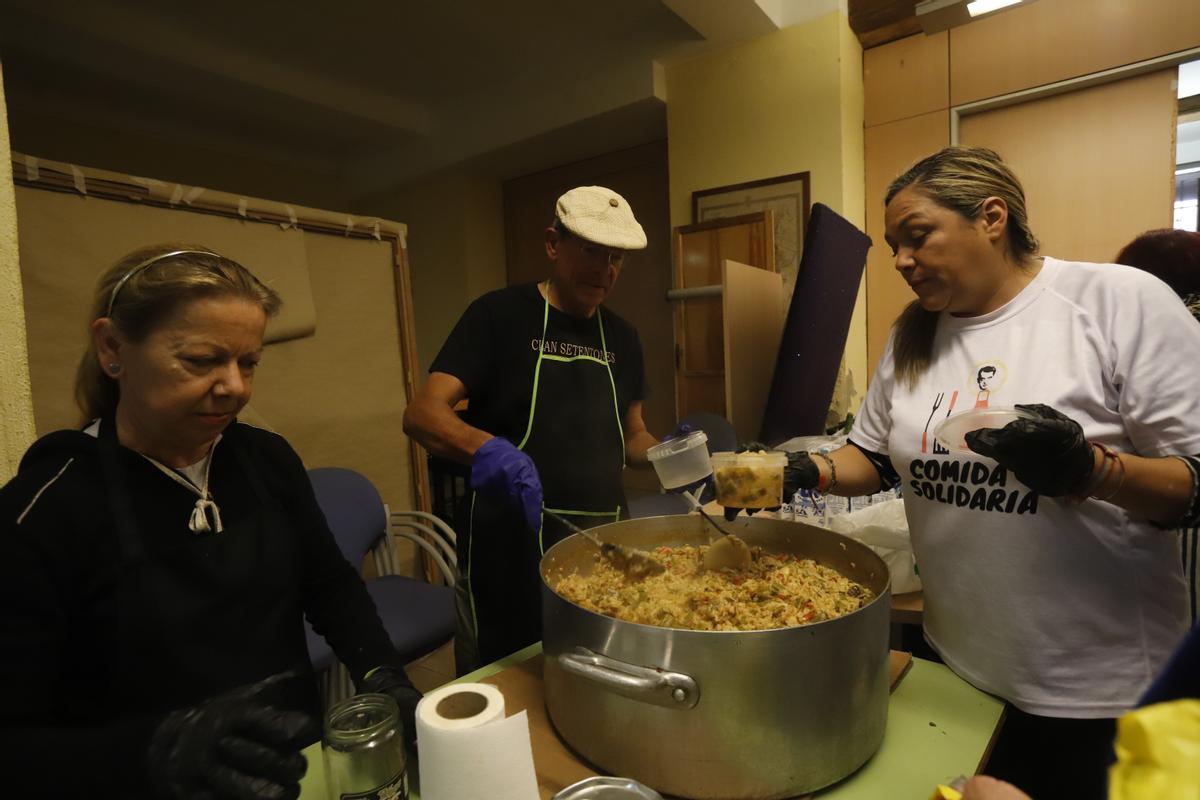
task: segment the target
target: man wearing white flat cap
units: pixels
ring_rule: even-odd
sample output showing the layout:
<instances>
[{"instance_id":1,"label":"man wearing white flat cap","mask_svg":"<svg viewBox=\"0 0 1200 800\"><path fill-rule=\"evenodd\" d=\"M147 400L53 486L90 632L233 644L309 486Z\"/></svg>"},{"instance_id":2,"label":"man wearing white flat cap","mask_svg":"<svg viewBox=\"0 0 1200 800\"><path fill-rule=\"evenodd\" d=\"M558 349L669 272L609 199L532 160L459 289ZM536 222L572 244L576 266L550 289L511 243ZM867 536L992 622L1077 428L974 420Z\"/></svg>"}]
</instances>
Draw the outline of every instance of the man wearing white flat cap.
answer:
<instances>
[{"instance_id":1,"label":"man wearing white flat cap","mask_svg":"<svg viewBox=\"0 0 1200 800\"><path fill-rule=\"evenodd\" d=\"M471 490L458 517L459 619L456 654L460 675L541 639L539 560L544 551L570 533L542 510L552 511L585 528L627 517L621 478L623 464L646 465L646 449L657 443L641 419L645 385L641 345L635 328L602 305L618 279L628 251L646 247L646 236L625 199L608 188L587 185L570 190L557 199L554 222L544 233L551 274L545 281L492 291L473 302L462 316L430 368L429 379L405 411L404 430L437 455L471 465ZM463 419L453 409L462 399L470 400Z\"/></svg>"}]
</instances>

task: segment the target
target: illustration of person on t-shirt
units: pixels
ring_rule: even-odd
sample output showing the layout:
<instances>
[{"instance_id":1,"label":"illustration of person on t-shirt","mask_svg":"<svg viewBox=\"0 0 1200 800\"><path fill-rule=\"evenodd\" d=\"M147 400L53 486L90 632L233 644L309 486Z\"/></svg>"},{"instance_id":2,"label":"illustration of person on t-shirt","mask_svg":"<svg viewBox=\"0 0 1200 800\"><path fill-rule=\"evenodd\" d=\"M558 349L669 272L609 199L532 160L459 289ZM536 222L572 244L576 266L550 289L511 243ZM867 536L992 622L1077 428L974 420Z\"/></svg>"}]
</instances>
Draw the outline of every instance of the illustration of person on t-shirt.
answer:
<instances>
[{"instance_id":1,"label":"illustration of person on t-shirt","mask_svg":"<svg viewBox=\"0 0 1200 800\"><path fill-rule=\"evenodd\" d=\"M974 408L979 409L988 407L988 403L991 392L991 387L996 377L998 371L996 366L991 364L985 364L977 370L976 381L978 388Z\"/></svg>"}]
</instances>

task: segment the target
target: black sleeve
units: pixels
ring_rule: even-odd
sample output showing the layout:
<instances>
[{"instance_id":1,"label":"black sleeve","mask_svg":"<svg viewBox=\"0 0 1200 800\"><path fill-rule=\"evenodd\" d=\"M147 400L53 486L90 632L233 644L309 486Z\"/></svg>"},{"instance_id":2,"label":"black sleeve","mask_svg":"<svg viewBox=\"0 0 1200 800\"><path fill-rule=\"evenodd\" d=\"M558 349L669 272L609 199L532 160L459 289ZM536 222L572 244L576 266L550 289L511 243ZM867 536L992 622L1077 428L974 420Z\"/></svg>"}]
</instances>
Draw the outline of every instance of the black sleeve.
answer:
<instances>
[{"instance_id":1,"label":"black sleeve","mask_svg":"<svg viewBox=\"0 0 1200 800\"><path fill-rule=\"evenodd\" d=\"M393 647L356 565L349 564L340 551L316 498L302 461L281 436L266 434L275 441L268 445L271 465L283 489L286 509L294 521L301 549L301 594L305 615L316 633L324 637L357 683L367 671L379 666L388 665L403 668L403 661Z\"/></svg>"},{"instance_id":2,"label":"black sleeve","mask_svg":"<svg viewBox=\"0 0 1200 800\"><path fill-rule=\"evenodd\" d=\"M629 399L631 403L645 400L648 395L648 387L645 374L643 350L637 329L630 326L629 331L629 342L626 369L622 371L622 381L627 388Z\"/></svg>"},{"instance_id":3,"label":"black sleeve","mask_svg":"<svg viewBox=\"0 0 1200 800\"><path fill-rule=\"evenodd\" d=\"M471 303L455 325L430 367L429 372L443 372L457 377L467 387L467 397L478 396L483 387L487 386L496 360L493 347L498 338L493 323L494 317L484 296Z\"/></svg>"},{"instance_id":4,"label":"black sleeve","mask_svg":"<svg viewBox=\"0 0 1200 800\"><path fill-rule=\"evenodd\" d=\"M848 444L855 447L869 460L876 470L880 479L880 491L895 488L900 482L900 478L893 466L889 456L868 449L849 439Z\"/></svg>"},{"instance_id":5,"label":"black sleeve","mask_svg":"<svg viewBox=\"0 0 1200 800\"><path fill-rule=\"evenodd\" d=\"M123 717L92 724L72 724L54 721L62 701L57 690L60 680L90 680L89 653L75 650L69 620L72 552L78 552L74 535L83 530L76 519L94 500L75 496L61 485L49 487L20 525L16 520L54 473L20 475L0 493L0 684L7 688L0 709L0 764L7 796L55 796L79 776L86 776L89 793L95 796L140 796L145 786L145 755L151 734L162 719L155 716ZM70 754L70 775L64 774L64 754Z\"/></svg>"}]
</instances>

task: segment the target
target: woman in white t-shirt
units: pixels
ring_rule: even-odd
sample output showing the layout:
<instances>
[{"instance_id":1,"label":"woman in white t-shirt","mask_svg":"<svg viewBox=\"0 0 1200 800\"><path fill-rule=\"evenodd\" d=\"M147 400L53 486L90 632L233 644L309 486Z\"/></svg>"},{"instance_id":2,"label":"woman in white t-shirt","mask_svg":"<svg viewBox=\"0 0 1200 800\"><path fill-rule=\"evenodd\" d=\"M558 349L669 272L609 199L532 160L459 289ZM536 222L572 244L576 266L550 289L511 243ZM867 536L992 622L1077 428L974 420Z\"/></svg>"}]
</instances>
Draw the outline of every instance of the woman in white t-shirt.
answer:
<instances>
[{"instance_id":1,"label":"woman in white t-shirt","mask_svg":"<svg viewBox=\"0 0 1200 800\"><path fill-rule=\"evenodd\" d=\"M1187 630L1187 597L1176 536L1165 529L1196 519L1200 437L1200 329L1169 287L1134 268L1035 258L1038 244L1027 222L1021 183L995 152L980 148L951 147L918 162L890 186L886 200L886 240L895 253L896 267L917 296L895 325L847 445L827 457L792 454L787 488L816 488L842 495L870 494L899 481L924 589L924 636L957 675L1010 703L1004 730L986 772L1013 782L1035 796L1103 797L1103 774L1117 717L1132 706ZM1034 418L966 435L971 451L949 451L932 437L937 424L954 413L1021 404Z\"/></svg>"}]
</instances>

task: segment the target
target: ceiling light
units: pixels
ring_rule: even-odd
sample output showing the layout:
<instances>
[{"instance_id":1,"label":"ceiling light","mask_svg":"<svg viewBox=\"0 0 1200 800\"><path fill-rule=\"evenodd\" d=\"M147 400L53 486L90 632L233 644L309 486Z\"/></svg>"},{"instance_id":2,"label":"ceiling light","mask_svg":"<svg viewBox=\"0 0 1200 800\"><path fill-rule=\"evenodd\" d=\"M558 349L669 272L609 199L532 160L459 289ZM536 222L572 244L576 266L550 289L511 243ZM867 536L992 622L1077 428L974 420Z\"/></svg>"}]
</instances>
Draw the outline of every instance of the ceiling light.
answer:
<instances>
[{"instance_id":1,"label":"ceiling light","mask_svg":"<svg viewBox=\"0 0 1200 800\"><path fill-rule=\"evenodd\" d=\"M1010 6L1018 4L1022 0L974 0L967 3L967 8L969 15L973 18Z\"/></svg>"},{"instance_id":2,"label":"ceiling light","mask_svg":"<svg viewBox=\"0 0 1200 800\"><path fill-rule=\"evenodd\" d=\"M955 0L925 0L916 4L915 13L923 31L928 35L970 22L975 18L1031 0Z\"/></svg>"}]
</instances>

